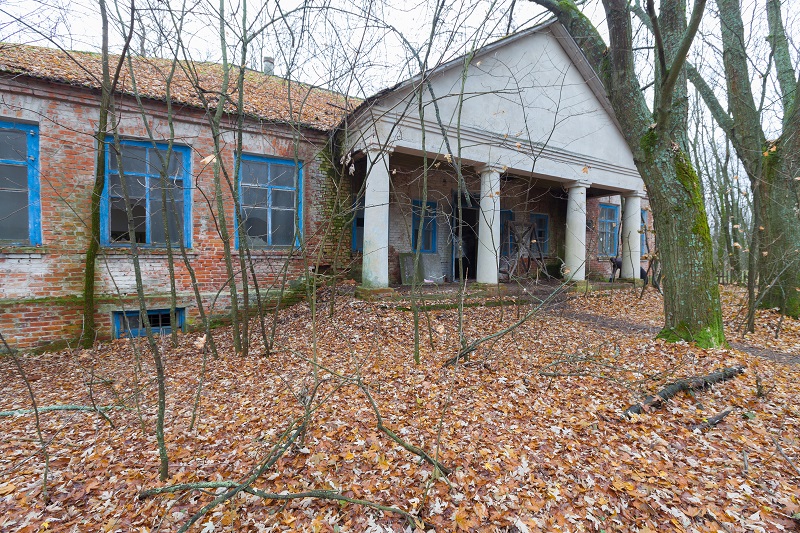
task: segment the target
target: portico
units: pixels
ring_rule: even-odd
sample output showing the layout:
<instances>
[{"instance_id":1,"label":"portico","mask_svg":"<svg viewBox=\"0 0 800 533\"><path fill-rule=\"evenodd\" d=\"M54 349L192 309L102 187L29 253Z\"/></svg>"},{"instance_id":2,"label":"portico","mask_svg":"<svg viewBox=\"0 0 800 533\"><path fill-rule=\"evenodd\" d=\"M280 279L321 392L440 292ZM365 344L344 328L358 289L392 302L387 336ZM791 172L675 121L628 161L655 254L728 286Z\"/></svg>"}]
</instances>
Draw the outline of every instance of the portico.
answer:
<instances>
[{"instance_id":1,"label":"portico","mask_svg":"<svg viewBox=\"0 0 800 533\"><path fill-rule=\"evenodd\" d=\"M603 195L625 198L621 221L613 222L614 238L621 239L623 277L634 277L639 272L641 200L645 197L644 186L600 84L567 32L557 23L551 22L489 45L476 52L463 79L463 58L442 65L425 74L431 90L419 91L419 76L366 100L348 119L345 150L359 161L353 182L355 206L363 205L363 243L353 243L353 250L362 253L362 285L371 288L389 287L402 254L429 254L441 263L443 276L454 280L463 276L488 285L497 284L505 255L517 244L510 235L509 224L529 225L532 242L524 244L567 280L585 280L590 257L597 257L598 230L587 218L589 200ZM508 85L513 78L518 85L509 93ZM420 116L419 98L425 113Z\"/></svg>"}]
</instances>

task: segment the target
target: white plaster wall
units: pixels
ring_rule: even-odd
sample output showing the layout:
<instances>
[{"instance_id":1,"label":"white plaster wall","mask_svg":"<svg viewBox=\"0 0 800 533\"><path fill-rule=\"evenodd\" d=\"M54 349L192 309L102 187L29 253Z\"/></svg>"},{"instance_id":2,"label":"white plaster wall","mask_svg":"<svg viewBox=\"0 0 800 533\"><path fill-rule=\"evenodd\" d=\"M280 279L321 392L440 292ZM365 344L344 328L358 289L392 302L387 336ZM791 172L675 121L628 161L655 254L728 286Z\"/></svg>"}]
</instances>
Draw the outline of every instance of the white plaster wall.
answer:
<instances>
[{"instance_id":1,"label":"white plaster wall","mask_svg":"<svg viewBox=\"0 0 800 533\"><path fill-rule=\"evenodd\" d=\"M562 181L589 180L593 185L619 190L644 190L625 139L550 28L508 42L472 59L466 80L460 118L458 114L462 69L459 65L434 75L431 80L442 120L449 131L449 150L435 120L436 113L429 94L425 93L426 150L441 154L455 152L460 134L462 157L467 164L500 163L513 173L545 175ZM397 150L414 152L422 149L421 125L414 101L415 95L405 88L381 99L358 119L363 136L394 145Z\"/></svg>"}]
</instances>

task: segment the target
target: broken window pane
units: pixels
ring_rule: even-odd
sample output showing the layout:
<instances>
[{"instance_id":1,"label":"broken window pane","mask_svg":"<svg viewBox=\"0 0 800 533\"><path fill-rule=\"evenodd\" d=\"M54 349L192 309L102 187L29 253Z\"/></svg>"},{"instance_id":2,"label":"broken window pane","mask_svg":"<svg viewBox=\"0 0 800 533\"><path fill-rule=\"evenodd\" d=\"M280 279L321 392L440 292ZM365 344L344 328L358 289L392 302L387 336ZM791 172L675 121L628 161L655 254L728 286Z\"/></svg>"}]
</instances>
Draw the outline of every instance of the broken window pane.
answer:
<instances>
[{"instance_id":1,"label":"broken window pane","mask_svg":"<svg viewBox=\"0 0 800 533\"><path fill-rule=\"evenodd\" d=\"M4 128L0 130L0 159L19 161L27 161L27 133L23 131Z\"/></svg>"},{"instance_id":2,"label":"broken window pane","mask_svg":"<svg viewBox=\"0 0 800 533\"><path fill-rule=\"evenodd\" d=\"M128 225L128 221L124 199L120 198L111 199L109 222L110 224L111 241L119 243L124 242L131 242ZM134 225L134 233L137 243L146 243L146 229L147 217L143 199L136 202L132 201L132 209Z\"/></svg>"},{"instance_id":3,"label":"broken window pane","mask_svg":"<svg viewBox=\"0 0 800 533\"><path fill-rule=\"evenodd\" d=\"M27 165L18 165L0 164L0 191L9 190L24 191L28 191L28 169Z\"/></svg>"},{"instance_id":4,"label":"broken window pane","mask_svg":"<svg viewBox=\"0 0 800 533\"><path fill-rule=\"evenodd\" d=\"M279 246L287 246L294 244L294 224L295 214L294 210L283 210L273 209L271 212L271 226L272 245Z\"/></svg>"},{"instance_id":5,"label":"broken window pane","mask_svg":"<svg viewBox=\"0 0 800 533\"><path fill-rule=\"evenodd\" d=\"M271 165L272 179L270 185L285 187L294 187L294 181L295 169L293 166L274 164Z\"/></svg>"},{"instance_id":6,"label":"broken window pane","mask_svg":"<svg viewBox=\"0 0 800 533\"><path fill-rule=\"evenodd\" d=\"M168 173L169 176L180 176L183 172L182 154L173 150L169 154L169 163L167 160L168 150L150 149L149 173L153 175L160 176L161 172L165 165L168 165L169 172Z\"/></svg>"},{"instance_id":7,"label":"broken window pane","mask_svg":"<svg viewBox=\"0 0 800 533\"><path fill-rule=\"evenodd\" d=\"M28 197L27 191L2 191L0 194L0 240L23 241L27 241L29 236L29 220Z\"/></svg>"},{"instance_id":8,"label":"broken window pane","mask_svg":"<svg viewBox=\"0 0 800 533\"><path fill-rule=\"evenodd\" d=\"M163 205L163 193L166 192L167 203L166 204L167 224L171 245L176 245L182 237L183 203L183 188L179 185L175 184L172 180L168 180L170 184L165 191L159 187L151 189L150 215L151 219L151 244L166 244L166 235L164 230Z\"/></svg>"},{"instance_id":9,"label":"broken window pane","mask_svg":"<svg viewBox=\"0 0 800 533\"><path fill-rule=\"evenodd\" d=\"M247 160L241 162L241 180L243 184L263 185L267 185L269 179L268 164L264 162L260 162Z\"/></svg>"}]
</instances>

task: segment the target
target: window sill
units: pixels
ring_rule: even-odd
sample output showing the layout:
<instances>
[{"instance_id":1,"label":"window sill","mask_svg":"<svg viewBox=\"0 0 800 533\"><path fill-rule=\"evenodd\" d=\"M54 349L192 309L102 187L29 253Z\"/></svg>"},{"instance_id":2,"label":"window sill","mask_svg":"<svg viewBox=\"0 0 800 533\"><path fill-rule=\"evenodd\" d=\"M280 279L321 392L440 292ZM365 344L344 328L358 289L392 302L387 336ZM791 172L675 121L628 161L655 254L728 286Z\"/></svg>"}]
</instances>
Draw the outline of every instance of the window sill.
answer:
<instances>
[{"instance_id":1,"label":"window sill","mask_svg":"<svg viewBox=\"0 0 800 533\"><path fill-rule=\"evenodd\" d=\"M285 247L253 248L250 248L248 251L251 256L264 257L272 256L281 257L285 257L291 254L298 259L301 256L299 248L287 246ZM231 252L233 256L239 256L242 252L242 250L232 250Z\"/></svg>"},{"instance_id":2,"label":"window sill","mask_svg":"<svg viewBox=\"0 0 800 533\"><path fill-rule=\"evenodd\" d=\"M4 244L0 243L0 258L13 259L30 259L39 258L48 253L48 249L43 246Z\"/></svg>"},{"instance_id":3,"label":"window sill","mask_svg":"<svg viewBox=\"0 0 800 533\"><path fill-rule=\"evenodd\" d=\"M132 250L128 247L118 247L102 246L97 256L116 257L128 257L132 255ZM167 258L167 248L151 248L138 248L138 256L153 257L162 257ZM182 254L180 249L172 249L173 257L177 261L181 260ZM191 249L187 249L186 255L191 258L197 257L197 253Z\"/></svg>"}]
</instances>

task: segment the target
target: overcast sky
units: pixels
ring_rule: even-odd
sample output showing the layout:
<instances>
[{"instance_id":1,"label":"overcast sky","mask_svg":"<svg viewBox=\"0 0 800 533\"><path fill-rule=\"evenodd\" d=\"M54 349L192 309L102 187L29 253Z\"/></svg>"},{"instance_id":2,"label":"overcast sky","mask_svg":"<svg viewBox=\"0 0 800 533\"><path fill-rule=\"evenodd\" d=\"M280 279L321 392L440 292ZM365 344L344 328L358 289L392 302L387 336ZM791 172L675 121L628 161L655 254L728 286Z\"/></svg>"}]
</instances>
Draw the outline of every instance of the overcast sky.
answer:
<instances>
[{"instance_id":1,"label":"overcast sky","mask_svg":"<svg viewBox=\"0 0 800 533\"><path fill-rule=\"evenodd\" d=\"M262 69L264 55L276 59L276 73L284 75L291 70L293 77L318 85L349 86L352 94L369 94L418 72L418 62L413 52L425 54L432 41L429 66L463 54L468 48L501 38L509 28L509 9L515 4L510 28L512 32L542 20L542 10L530 2L494 1L453 2L445 7L432 40L431 31L436 4L428 1L410 2L403 0L367 0L359 4L350 0L305 1L294 0L277 4L273 2L247 4L248 22L252 28L268 26L255 36L249 48L248 67ZM0 41L61 47L71 50L98 51L101 44L99 3L89 0L0 0ZM221 60L218 3L201 0L137 0L136 5L142 15L135 24L136 32L132 45L135 52L172 57L176 33L174 20L184 9L187 13L181 33L186 49L194 60ZM239 61L242 5L240 1L227 2L224 18L227 22L226 36L231 54L228 61ZM119 50L123 41L121 25L117 22L111 32L111 51ZM118 9L127 20L129 5L109 4L110 15L119 21ZM167 36L159 36L158 26L166 30Z\"/></svg>"}]
</instances>

